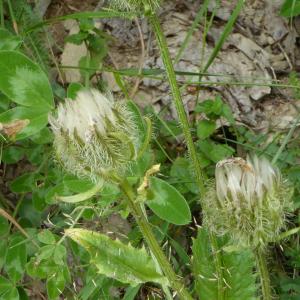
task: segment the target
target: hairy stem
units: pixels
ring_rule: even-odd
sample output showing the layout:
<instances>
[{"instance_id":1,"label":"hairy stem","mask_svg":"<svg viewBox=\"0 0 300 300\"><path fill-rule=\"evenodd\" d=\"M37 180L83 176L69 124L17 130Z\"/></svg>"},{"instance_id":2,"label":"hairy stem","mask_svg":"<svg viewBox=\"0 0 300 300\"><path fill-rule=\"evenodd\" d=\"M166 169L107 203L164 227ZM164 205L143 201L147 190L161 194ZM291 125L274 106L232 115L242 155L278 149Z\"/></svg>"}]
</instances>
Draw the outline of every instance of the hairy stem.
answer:
<instances>
[{"instance_id":1,"label":"hairy stem","mask_svg":"<svg viewBox=\"0 0 300 300\"><path fill-rule=\"evenodd\" d=\"M209 232L209 237L214 257L214 262L216 270L217 282L218 289L217 294L218 300L224 300L225 298L224 291L223 272L221 256L218 251L219 251L218 243L215 235L211 232Z\"/></svg>"},{"instance_id":2,"label":"hairy stem","mask_svg":"<svg viewBox=\"0 0 300 300\"><path fill-rule=\"evenodd\" d=\"M151 251L155 257L161 269L168 280L171 288L176 291L180 299L185 300L192 300L193 298L186 289L181 281L174 271L170 263L166 257L157 241L147 220L142 210L140 203L136 202L135 199L136 197L130 185L126 179L120 183L120 187L126 196L127 198L130 209L140 229L143 236L149 247Z\"/></svg>"},{"instance_id":3,"label":"hairy stem","mask_svg":"<svg viewBox=\"0 0 300 300\"><path fill-rule=\"evenodd\" d=\"M157 41L162 57L163 62L165 66L167 77L168 78L176 109L182 128L186 141L188 150L195 169L195 173L198 185L199 185L201 195L205 194L204 193L204 178L198 159L195 147L193 141L188 119L181 96L181 94L176 80L176 76L169 52L166 40L161 28L159 21L155 13L150 13L148 16L149 21L151 24L155 33Z\"/></svg>"},{"instance_id":4,"label":"hairy stem","mask_svg":"<svg viewBox=\"0 0 300 300\"><path fill-rule=\"evenodd\" d=\"M195 173L196 181L199 187L201 196L202 198L205 194L204 176L200 166L195 146L193 140L191 132L187 115L185 111L184 106L179 88L176 80L176 76L166 40L161 28L159 20L156 14L152 11L147 14L148 19L151 24L156 36L156 38L161 54L172 93L175 106L177 111L178 117L180 121L187 145L190 157ZM221 256L218 250L218 246L216 238L213 233L210 233L210 241L212 245L214 251L215 263L216 272L218 277L218 300L224 300L224 287L222 265L222 261Z\"/></svg>"},{"instance_id":5,"label":"hairy stem","mask_svg":"<svg viewBox=\"0 0 300 300\"><path fill-rule=\"evenodd\" d=\"M272 298L270 279L269 272L267 267L266 256L265 252L261 249L256 249L256 251L254 252L256 260L258 272L260 277L261 285L263 300L271 300Z\"/></svg>"}]
</instances>

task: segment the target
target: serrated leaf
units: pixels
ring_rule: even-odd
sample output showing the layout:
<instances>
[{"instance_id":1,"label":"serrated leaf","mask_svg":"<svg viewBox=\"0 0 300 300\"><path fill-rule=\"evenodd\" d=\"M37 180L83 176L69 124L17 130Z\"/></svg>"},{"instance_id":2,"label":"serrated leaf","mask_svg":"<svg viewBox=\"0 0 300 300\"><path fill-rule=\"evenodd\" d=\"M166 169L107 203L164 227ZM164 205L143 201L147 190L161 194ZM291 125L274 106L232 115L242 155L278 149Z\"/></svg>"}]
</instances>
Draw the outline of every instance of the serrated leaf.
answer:
<instances>
[{"instance_id":1,"label":"serrated leaf","mask_svg":"<svg viewBox=\"0 0 300 300\"><path fill-rule=\"evenodd\" d=\"M214 121L206 120L202 120L198 122L197 127L197 134L198 138L203 139L204 139L212 135L216 128L216 122Z\"/></svg>"},{"instance_id":2,"label":"serrated leaf","mask_svg":"<svg viewBox=\"0 0 300 300\"><path fill-rule=\"evenodd\" d=\"M191 213L188 205L184 197L172 186L163 180L155 177L150 177L149 182L148 195L146 203L154 213L162 219L167 221L173 224L180 225L187 224L191 222Z\"/></svg>"},{"instance_id":3,"label":"serrated leaf","mask_svg":"<svg viewBox=\"0 0 300 300\"><path fill-rule=\"evenodd\" d=\"M124 244L118 240L113 240L102 234L83 229L67 229L65 234L78 243L90 253L91 263L95 265L100 273L118 280L125 283L135 286L142 283L151 281L165 285L167 284L167 279L162 275L157 272L155 264L151 257L149 256L144 248L140 249L133 248L131 245Z\"/></svg>"},{"instance_id":4,"label":"serrated leaf","mask_svg":"<svg viewBox=\"0 0 300 300\"><path fill-rule=\"evenodd\" d=\"M220 250L220 254L222 258L223 282L224 299L229 300L256 300L256 291L255 278L253 271L255 264L255 260L250 251L245 250L238 252L232 252L228 253ZM193 242L193 259L192 266L195 279L195 284L198 295L201 300L207 300L218 299L218 282L216 279L216 272L214 259L214 255L211 248L207 231L203 228L199 228L197 237ZM220 248L226 244L226 240L218 238L218 245Z\"/></svg>"},{"instance_id":5,"label":"serrated leaf","mask_svg":"<svg viewBox=\"0 0 300 300\"><path fill-rule=\"evenodd\" d=\"M197 143L198 147L199 145L199 149L203 154L204 156L208 158L215 163L225 158L229 157L234 153L234 149L231 147L225 144L218 144L214 142L209 139L204 139L206 140L199 140Z\"/></svg>"}]
</instances>

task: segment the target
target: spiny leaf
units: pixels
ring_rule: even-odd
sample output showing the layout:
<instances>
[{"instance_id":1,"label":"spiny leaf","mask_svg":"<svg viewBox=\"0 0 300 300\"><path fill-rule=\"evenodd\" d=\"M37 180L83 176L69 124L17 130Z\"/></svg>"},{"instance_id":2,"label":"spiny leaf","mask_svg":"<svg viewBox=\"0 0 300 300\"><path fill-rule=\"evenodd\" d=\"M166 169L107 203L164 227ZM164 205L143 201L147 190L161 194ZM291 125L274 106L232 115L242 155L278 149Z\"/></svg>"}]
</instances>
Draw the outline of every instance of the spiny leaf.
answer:
<instances>
[{"instance_id":1,"label":"spiny leaf","mask_svg":"<svg viewBox=\"0 0 300 300\"><path fill-rule=\"evenodd\" d=\"M222 257L224 290L223 291L224 299L229 300L254 300L256 292L255 277L253 273L253 269L255 264L255 260L249 251L243 250L239 252L221 252ZM209 241L209 237L207 231L203 228L199 229L197 238L193 242L193 270L196 281L196 290L200 299L203 300L207 300L218 299L218 283L216 277L216 271L214 265L214 259L212 250ZM226 239L219 237L218 242L220 247L226 245Z\"/></svg>"},{"instance_id":2,"label":"spiny leaf","mask_svg":"<svg viewBox=\"0 0 300 300\"><path fill-rule=\"evenodd\" d=\"M161 274L157 272L154 261L152 259L146 252L145 248L139 249L134 248L130 245L124 244L118 240L113 240L102 234L83 229L67 229L65 234L78 243L90 253L91 261L98 269L99 273L116 279L124 283L127 283L133 286L150 281L166 285L168 280Z\"/></svg>"}]
</instances>

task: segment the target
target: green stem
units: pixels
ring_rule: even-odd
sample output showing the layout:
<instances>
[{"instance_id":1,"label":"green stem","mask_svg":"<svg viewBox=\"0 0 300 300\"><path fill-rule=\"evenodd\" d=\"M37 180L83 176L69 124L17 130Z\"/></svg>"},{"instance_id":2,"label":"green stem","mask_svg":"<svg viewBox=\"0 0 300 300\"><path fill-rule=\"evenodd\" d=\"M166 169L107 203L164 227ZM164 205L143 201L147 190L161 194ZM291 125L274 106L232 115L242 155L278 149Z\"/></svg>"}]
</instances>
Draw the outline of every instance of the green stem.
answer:
<instances>
[{"instance_id":1,"label":"green stem","mask_svg":"<svg viewBox=\"0 0 300 300\"><path fill-rule=\"evenodd\" d=\"M217 294L218 298L216 299L220 300L224 300L225 299L224 290L223 273L222 262L221 257L218 251L219 251L218 243L215 235L210 232L209 233L209 237L213 254L214 256L214 262L216 270L217 283L218 289Z\"/></svg>"},{"instance_id":2,"label":"green stem","mask_svg":"<svg viewBox=\"0 0 300 300\"><path fill-rule=\"evenodd\" d=\"M74 228L74 227L77 223L83 214L86 208L87 207L83 207L83 209L82 207L78 214L74 220L73 224L68 228L70 229ZM65 232L63 235L57 243L57 245L59 245L65 240L66 236Z\"/></svg>"},{"instance_id":3,"label":"green stem","mask_svg":"<svg viewBox=\"0 0 300 300\"><path fill-rule=\"evenodd\" d=\"M11 2L11 0L7 0L7 1L9 12L12 22L14 30L17 35L19 34L18 29L17 23L15 17Z\"/></svg>"},{"instance_id":4,"label":"green stem","mask_svg":"<svg viewBox=\"0 0 300 300\"><path fill-rule=\"evenodd\" d=\"M4 28L4 13L3 4L3 0L0 0L0 26Z\"/></svg>"},{"instance_id":5,"label":"green stem","mask_svg":"<svg viewBox=\"0 0 300 300\"><path fill-rule=\"evenodd\" d=\"M146 241L151 251L155 257L163 272L169 281L170 287L176 291L180 299L185 300L192 300L193 298L186 289L183 284L174 271L170 263L166 257L156 239L139 203L135 201L136 197L128 181L125 179L120 183L120 187L126 196L128 200L129 207L140 229L142 234Z\"/></svg>"},{"instance_id":6,"label":"green stem","mask_svg":"<svg viewBox=\"0 0 300 300\"><path fill-rule=\"evenodd\" d=\"M179 88L176 80L176 76L169 52L166 40L161 28L160 23L155 13L151 13L147 16L152 26L156 36L157 41L162 57L163 62L165 66L166 73L168 78L176 109L182 128L187 144L188 150L195 169L195 175L200 189L200 193L203 197L204 193L204 178L198 159L195 147L193 141L188 119L181 96Z\"/></svg>"},{"instance_id":7,"label":"green stem","mask_svg":"<svg viewBox=\"0 0 300 300\"><path fill-rule=\"evenodd\" d=\"M157 41L161 54L172 93L175 105L177 112L183 131L186 140L187 146L192 164L195 172L196 181L199 187L200 191L200 196L204 198L205 194L204 176L200 166L196 150L193 140L191 132L187 115L185 111L184 106L179 88L176 80L176 76L166 40L161 28L159 20L155 12L147 14L148 19L152 26L156 36ZM224 300L224 289L222 265L222 261L221 256L218 250L218 246L216 238L213 233L210 233L210 238L212 246L214 251L215 265L216 271L218 278L218 300Z\"/></svg>"},{"instance_id":8,"label":"green stem","mask_svg":"<svg viewBox=\"0 0 300 300\"><path fill-rule=\"evenodd\" d=\"M275 164L282 153L284 149L288 143L292 136L300 120L300 113L297 118L295 120L293 124L288 133L284 139L283 142L278 150L275 155L272 161L272 164Z\"/></svg>"},{"instance_id":9,"label":"green stem","mask_svg":"<svg viewBox=\"0 0 300 300\"><path fill-rule=\"evenodd\" d=\"M256 251L254 252L256 260L258 272L260 277L261 285L263 300L270 300L273 298L272 297L269 272L267 267L266 256L264 251L260 249L256 249Z\"/></svg>"}]
</instances>

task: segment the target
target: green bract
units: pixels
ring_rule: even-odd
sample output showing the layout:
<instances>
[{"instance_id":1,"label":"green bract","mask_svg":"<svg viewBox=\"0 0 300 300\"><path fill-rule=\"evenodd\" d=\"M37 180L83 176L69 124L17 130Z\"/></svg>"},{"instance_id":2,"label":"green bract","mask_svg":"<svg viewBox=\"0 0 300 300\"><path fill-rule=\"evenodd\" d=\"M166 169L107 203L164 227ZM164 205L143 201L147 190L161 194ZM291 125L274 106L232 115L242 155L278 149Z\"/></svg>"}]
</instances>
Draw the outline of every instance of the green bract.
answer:
<instances>
[{"instance_id":1,"label":"green bract","mask_svg":"<svg viewBox=\"0 0 300 300\"><path fill-rule=\"evenodd\" d=\"M138 132L131 113L124 102L114 102L111 96L106 96L94 89L79 92L75 100L66 99L65 103L59 105L58 110L57 117L50 116L49 121L55 137L54 144L57 159L67 171L79 177L85 177L90 179L94 182L98 182L102 180L110 181L116 176L122 176L126 170L131 160L135 158L138 140Z\"/></svg>"},{"instance_id":2,"label":"green bract","mask_svg":"<svg viewBox=\"0 0 300 300\"><path fill-rule=\"evenodd\" d=\"M255 248L256 247L265 247L268 242L275 241L279 233L285 225L285 216L288 210L291 206L291 190L286 181L283 180L278 170L271 165L267 159L254 156L252 159L248 157L246 161L241 158L231 158L219 162L216 167L216 181L209 188L203 203L204 215L204 221L209 227L214 232L221 235L228 234L232 237L232 241L239 246Z\"/></svg>"}]
</instances>

